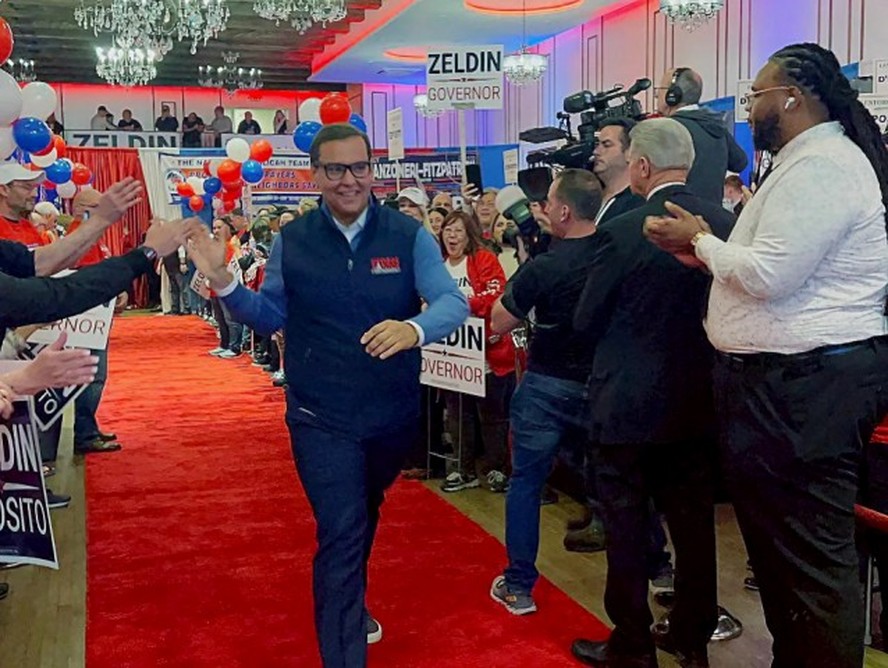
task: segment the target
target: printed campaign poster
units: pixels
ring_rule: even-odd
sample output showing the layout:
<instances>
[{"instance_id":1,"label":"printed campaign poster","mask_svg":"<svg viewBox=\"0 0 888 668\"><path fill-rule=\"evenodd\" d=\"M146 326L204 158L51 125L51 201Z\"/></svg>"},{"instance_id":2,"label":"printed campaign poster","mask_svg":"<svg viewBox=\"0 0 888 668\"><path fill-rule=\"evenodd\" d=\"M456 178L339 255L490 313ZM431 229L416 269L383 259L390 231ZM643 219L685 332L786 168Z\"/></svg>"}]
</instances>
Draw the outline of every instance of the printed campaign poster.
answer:
<instances>
[{"instance_id":1,"label":"printed campaign poster","mask_svg":"<svg viewBox=\"0 0 888 668\"><path fill-rule=\"evenodd\" d=\"M61 319L36 330L28 339L28 343L51 344L57 340L61 332L67 332L67 347L97 350L106 350L116 301L113 297L108 303L101 304L80 314ZM74 273L73 271L64 271L54 275L59 277Z\"/></svg>"},{"instance_id":2,"label":"printed campaign poster","mask_svg":"<svg viewBox=\"0 0 888 668\"><path fill-rule=\"evenodd\" d=\"M0 563L24 563L58 569L58 562L43 476L37 429L34 423L31 401L15 401L13 415L8 419L0 418Z\"/></svg>"},{"instance_id":3,"label":"printed campaign poster","mask_svg":"<svg viewBox=\"0 0 888 668\"><path fill-rule=\"evenodd\" d=\"M422 349L421 384L475 396L484 397L486 393L485 372L485 350L486 342L484 320L476 317L469 317L463 325L449 336L438 342L425 345Z\"/></svg>"},{"instance_id":4,"label":"printed campaign poster","mask_svg":"<svg viewBox=\"0 0 888 668\"><path fill-rule=\"evenodd\" d=\"M62 416L64 409L82 393L89 386L85 385L74 385L63 388L48 388L37 393L33 398L34 407L33 412L35 422L40 431L48 431ZM38 355L40 351L47 347L46 343L29 343L29 347L18 353L18 360L30 362Z\"/></svg>"}]
</instances>

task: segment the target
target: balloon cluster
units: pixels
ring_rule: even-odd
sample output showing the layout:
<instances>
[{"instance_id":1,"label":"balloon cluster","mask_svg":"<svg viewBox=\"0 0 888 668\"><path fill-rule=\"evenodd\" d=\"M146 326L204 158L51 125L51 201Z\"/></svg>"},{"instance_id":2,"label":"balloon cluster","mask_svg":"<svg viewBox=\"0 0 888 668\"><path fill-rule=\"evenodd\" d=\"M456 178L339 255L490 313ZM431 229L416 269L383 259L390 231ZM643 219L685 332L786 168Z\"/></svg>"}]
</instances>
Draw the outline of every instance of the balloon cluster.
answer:
<instances>
[{"instance_id":1,"label":"balloon cluster","mask_svg":"<svg viewBox=\"0 0 888 668\"><path fill-rule=\"evenodd\" d=\"M47 177L47 187L55 187L60 197L69 198L76 194L77 186L84 186L92 182L93 175L87 166L65 159L66 144L63 138L53 133L44 120L56 111L57 97L53 88L44 82L31 82L21 89L14 78L5 71L0 70L0 160L7 160L18 150L27 158L35 169L44 169ZM14 38L7 22L0 17L0 62L6 62L12 53Z\"/></svg>"},{"instance_id":2,"label":"balloon cluster","mask_svg":"<svg viewBox=\"0 0 888 668\"><path fill-rule=\"evenodd\" d=\"M250 144L242 138L236 137L229 140L226 146L227 158L208 160L203 165L204 178L193 176L177 184L177 193L188 200L189 208L195 213L201 211L206 204L213 203L215 212L229 213L237 207L238 200L242 197L244 184L258 184L264 176L263 164L273 156L273 148L269 141L260 139Z\"/></svg>"},{"instance_id":3,"label":"balloon cluster","mask_svg":"<svg viewBox=\"0 0 888 668\"><path fill-rule=\"evenodd\" d=\"M341 94L332 93L322 99L314 98L306 99L299 107L299 117L301 121L292 135L294 143L299 150L308 153L314 138L324 125L343 123L349 123L363 132L367 131L366 123L361 116L353 112L347 97Z\"/></svg>"}]
</instances>

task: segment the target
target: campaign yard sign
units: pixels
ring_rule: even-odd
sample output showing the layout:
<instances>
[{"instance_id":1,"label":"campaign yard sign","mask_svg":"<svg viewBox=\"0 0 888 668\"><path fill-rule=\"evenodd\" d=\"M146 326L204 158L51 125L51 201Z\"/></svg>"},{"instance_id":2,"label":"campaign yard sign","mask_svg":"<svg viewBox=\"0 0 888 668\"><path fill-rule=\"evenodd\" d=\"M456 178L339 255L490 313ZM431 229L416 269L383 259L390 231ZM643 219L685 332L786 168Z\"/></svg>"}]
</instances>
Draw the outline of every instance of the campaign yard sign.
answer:
<instances>
[{"instance_id":1,"label":"campaign yard sign","mask_svg":"<svg viewBox=\"0 0 888 668\"><path fill-rule=\"evenodd\" d=\"M432 110L447 110L463 107L478 109L502 109L504 101L503 56L503 45L496 46L448 47L429 51L426 69L428 108Z\"/></svg>"},{"instance_id":2,"label":"campaign yard sign","mask_svg":"<svg viewBox=\"0 0 888 668\"><path fill-rule=\"evenodd\" d=\"M33 400L34 405L33 414L36 425L42 431L47 431L61 418L67 405L73 401L86 389L88 385L74 385L63 388L47 388L34 395ZM18 354L18 360L30 362L48 345L41 343L33 343L29 341L29 346Z\"/></svg>"},{"instance_id":3,"label":"campaign yard sign","mask_svg":"<svg viewBox=\"0 0 888 668\"><path fill-rule=\"evenodd\" d=\"M463 325L449 336L438 342L425 345L422 349L421 376L421 384L480 397L484 397L486 393L485 372L485 354L486 342L484 320L476 317L469 317Z\"/></svg>"},{"instance_id":4,"label":"campaign yard sign","mask_svg":"<svg viewBox=\"0 0 888 668\"><path fill-rule=\"evenodd\" d=\"M15 401L13 415L8 419L0 419L0 563L24 563L58 569L58 562L42 471L38 434L32 416L31 401Z\"/></svg>"}]
</instances>

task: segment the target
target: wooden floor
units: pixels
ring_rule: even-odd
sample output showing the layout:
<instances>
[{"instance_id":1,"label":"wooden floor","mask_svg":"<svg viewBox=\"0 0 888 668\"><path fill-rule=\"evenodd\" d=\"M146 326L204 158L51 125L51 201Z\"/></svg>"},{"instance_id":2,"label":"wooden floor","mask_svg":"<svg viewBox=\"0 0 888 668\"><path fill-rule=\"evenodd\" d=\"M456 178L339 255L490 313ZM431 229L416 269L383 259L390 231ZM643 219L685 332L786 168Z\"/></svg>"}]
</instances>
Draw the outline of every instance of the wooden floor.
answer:
<instances>
[{"instance_id":1,"label":"wooden floor","mask_svg":"<svg viewBox=\"0 0 888 668\"><path fill-rule=\"evenodd\" d=\"M82 668L85 663L86 571L85 505L83 481L84 458L71 455L70 416L67 416L56 476L47 480L52 489L72 496L71 508L52 511L53 525L61 566L58 572L32 566L0 572L0 580L11 584L10 596L0 603L0 668ZM746 574L744 549L730 510L722 507L718 514L720 602L745 624L744 634L735 641L710 645L713 668L754 668L769 666L769 638L764 626L757 595L742 588L742 581ZM579 513L579 507L563 496L560 504L542 508L540 572L600 619L607 619L602 603L605 563L604 554L584 555L566 552L562 546L564 522ZM479 489L446 495L437 491L437 484L429 483L430 487L501 541L503 537L503 497ZM888 668L888 655L870 650L867 655L866 668ZM664 654L660 661L662 668L673 668L677 664Z\"/></svg>"}]
</instances>

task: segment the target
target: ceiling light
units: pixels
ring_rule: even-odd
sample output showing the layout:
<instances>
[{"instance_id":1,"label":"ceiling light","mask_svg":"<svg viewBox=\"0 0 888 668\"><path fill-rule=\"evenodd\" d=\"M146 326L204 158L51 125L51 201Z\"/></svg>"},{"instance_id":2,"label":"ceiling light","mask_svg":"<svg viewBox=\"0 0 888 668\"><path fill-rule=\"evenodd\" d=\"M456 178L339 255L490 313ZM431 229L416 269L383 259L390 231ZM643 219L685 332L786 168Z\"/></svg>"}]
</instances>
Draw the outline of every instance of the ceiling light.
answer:
<instances>
[{"instance_id":1,"label":"ceiling light","mask_svg":"<svg viewBox=\"0 0 888 668\"><path fill-rule=\"evenodd\" d=\"M155 61L156 55L153 51L136 48L126 49L115 47L108 49L96 47L97 60L96 71L98 75L113 85L119 85L127 87L141 85L145 85L157 76Z\"/></svg>"},{"instance_id":2,"label":"ceiling light","mask_svg":"<svg viewBox=\"0 0 888 668\"><path fill-rule=\"evenodd\" d=\"M681 26L687 30L692 31L711 20L724 6L724 0L660 0L660 11L673 23Z\"/></svg>"},{"instance_id":3,"label":"ceiling light","mask_svg":"<svg viewBox=\"0 0 888 668\"><path fill-rule=\"evenodd\" d=\"M538 82L547 70L548 61L545 55L529 53L526 46L527 42L527 36L526 21L527 17L526 8L526 0L523 0L522 27L522 46L518 54L507 56L503 59L503 71L508 81L515 85L520 86Z\"/></svg>"}]
</instances>

